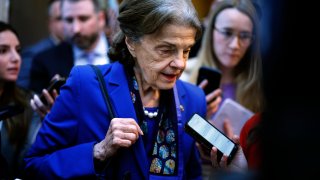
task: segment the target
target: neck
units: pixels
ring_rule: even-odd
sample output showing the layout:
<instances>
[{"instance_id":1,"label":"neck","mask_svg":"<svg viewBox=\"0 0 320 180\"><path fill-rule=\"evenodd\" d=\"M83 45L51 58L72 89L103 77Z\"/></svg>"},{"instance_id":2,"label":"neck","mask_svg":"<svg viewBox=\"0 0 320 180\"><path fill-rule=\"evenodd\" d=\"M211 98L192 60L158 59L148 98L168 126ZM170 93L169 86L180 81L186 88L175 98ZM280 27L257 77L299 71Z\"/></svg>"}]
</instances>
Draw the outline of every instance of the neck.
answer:
<instances>
[{"instance_id":1,"label":"neck","mask_svg":"<svg viewBox=\"0 0 320 180\"><path fill-rule=\"evenodd\" d=\"M142 104L145 107L155 107L159 106L160 96L160 90L158 89L153 88L150 84L143 80L142 75L140 72L135 69L134 71L137 81L139 88L139 93L141 98Z\"/></svg>"},{"instance_id":2,"label":"neck","mask_svg":"<svg viewBox=\"0 0 320 180\"><path fill-rule=\"evenodd\" d=\"M235 78L233 74L233 69L223 68L221 68L222 75L221 82L222 84L226 84L233 83L235 80Z\"/></svg>"}]
</instances>

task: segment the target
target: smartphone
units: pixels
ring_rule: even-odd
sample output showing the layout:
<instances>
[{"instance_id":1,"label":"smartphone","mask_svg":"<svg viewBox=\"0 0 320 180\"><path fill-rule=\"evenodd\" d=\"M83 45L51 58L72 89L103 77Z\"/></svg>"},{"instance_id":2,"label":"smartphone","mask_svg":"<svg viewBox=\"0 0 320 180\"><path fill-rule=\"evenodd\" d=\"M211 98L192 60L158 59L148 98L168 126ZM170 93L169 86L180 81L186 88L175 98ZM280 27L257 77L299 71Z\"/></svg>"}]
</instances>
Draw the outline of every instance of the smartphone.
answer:
<instances>
[{"instance_id":1,"label":"smartphone","mask_svg":"<svg viewBox=\"0 0 320 180\"><path fill-rule=\"evenodd\" d=\"M217 69L209 68L211 67L201 66L198 73L197 84L198 86L202 81L206 79L208 80L208 84L207 85L204 89L204 91L206 95L210 93L216 89L218 89L220 85L221 76L221 72Z\"/></svg>"},{"instance_id":2,"label":"smartphone","mask_svg":"<svg viewBox=\"0 0 320 180\"><path fill-rule=\"evenodd\" d=\"M196 114L194 114L191 118L185 125L184 127L186 132L191 135L194 139L205 147L206 147L209 152L211 150L213 146L217 148L218 150L218 160L220 160L223 154L227 155L228 157L227 163L229 164L234 157L238 149L238 145L229 138L222 132L209 122L201 117L200 115Z\"/></svg>"},{"instance_id":3,"label":"smartphone","mask_svg":"<svg viewBox=\"0 0 320 180\"><path fill-rule=\"evenodd\" d=\"M59 95L60 87L65 84L66 80L66 79L62 77L58 77L56 78L55 78L51 81L49 86L47 87L49 88L46 88L49 93L52 94L53 90L56 89ZM43 94L41 94L40 99L46 106L48 104L46 99Z\"/></svg>"}]
</instances>

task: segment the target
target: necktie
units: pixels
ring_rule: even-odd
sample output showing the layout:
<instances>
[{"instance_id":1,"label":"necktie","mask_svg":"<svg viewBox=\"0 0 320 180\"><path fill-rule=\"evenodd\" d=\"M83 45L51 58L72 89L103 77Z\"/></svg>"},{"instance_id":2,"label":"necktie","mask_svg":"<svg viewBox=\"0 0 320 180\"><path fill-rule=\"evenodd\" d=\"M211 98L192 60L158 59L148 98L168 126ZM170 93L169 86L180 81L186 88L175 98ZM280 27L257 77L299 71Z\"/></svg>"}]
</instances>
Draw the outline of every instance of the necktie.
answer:
<instances>
[{"instance_id":1,"label":"necktie","mask_svg":"<svg viewBox=\"0 0 320 180\"><path fill-rule=\"evenodd\" d=\"M84 55L87 60L87 63L90 64L94 64L95 55L94 52L88 52L90 53L85 53L85 55Z\"/></svg>"}]
</instances>

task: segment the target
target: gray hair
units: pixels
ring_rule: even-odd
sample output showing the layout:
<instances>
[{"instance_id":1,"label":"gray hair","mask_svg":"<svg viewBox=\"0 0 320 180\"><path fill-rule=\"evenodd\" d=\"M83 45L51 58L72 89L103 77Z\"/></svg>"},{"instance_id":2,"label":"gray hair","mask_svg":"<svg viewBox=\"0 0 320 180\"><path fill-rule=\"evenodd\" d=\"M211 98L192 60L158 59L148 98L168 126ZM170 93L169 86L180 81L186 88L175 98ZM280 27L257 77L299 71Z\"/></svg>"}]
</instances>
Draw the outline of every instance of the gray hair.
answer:
<instances>
[{"instance_id":1,"label":"gray hair","mask_svg":"<svg viewBox=\"0 0 320 180\"><path fill-rule=\"evenodd\" d=\"M109 55L112 60L127 61L132 58L130 53L129 53L125 44L125 37L127 37L134 41L138 42L142 36L154 33L163 27L168 24L174 24L193 27L196 31L196 40L201 36L201 24L196 11L191 1L192 0L123 0L119 8L119 14L118 19L121 30L118 33L113 40L113 45L109 51Z\"/></svg>"}]
</instances>

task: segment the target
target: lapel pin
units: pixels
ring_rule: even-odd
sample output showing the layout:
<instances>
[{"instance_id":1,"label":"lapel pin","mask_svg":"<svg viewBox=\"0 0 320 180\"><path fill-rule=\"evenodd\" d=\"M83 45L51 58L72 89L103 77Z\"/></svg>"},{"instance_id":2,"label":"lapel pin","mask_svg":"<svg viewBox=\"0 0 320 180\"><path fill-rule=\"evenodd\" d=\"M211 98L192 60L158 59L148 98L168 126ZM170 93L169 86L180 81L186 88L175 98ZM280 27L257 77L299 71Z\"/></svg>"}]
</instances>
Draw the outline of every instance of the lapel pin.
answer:
<instances>
[{"instance_id":1,"label":"lapel pin","mask_svg":"<svg viewBox=\"0 0 320 180\"><path fill-rule=\"evenodd\" d=\"M180 105L180 109L183 113L184 109L183 105Z\"/></svg>"}]
</instances>

